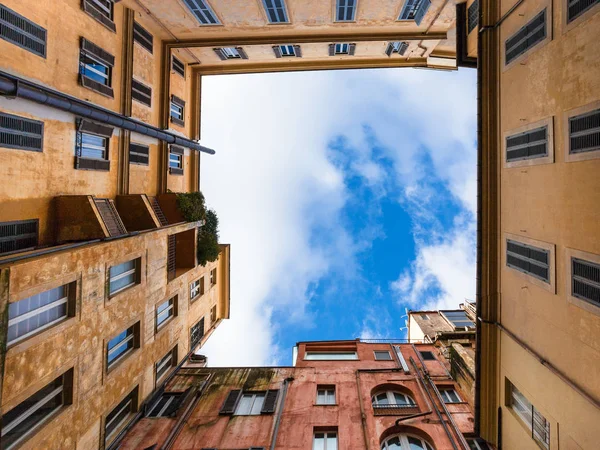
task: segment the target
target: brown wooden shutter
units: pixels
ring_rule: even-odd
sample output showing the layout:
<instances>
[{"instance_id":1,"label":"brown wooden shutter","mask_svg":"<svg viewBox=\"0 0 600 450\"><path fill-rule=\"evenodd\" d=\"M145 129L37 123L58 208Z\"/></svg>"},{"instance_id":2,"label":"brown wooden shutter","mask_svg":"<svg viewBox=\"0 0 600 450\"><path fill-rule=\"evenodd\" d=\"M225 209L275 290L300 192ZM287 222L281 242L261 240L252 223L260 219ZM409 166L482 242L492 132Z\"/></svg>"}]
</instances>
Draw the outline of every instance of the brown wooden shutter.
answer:
<instances>
[{"instance_id":1,"label":"brown wooden shutter","mask_svg":"<svg viewBox=\"0 0 600 450\"><path fill-rule=\"evenodd\" d=\"M276 57L276 58L280 58L282 57L281 52L281 50L279 46L272 46L273 50Z\"/></svg>"},{"instance_id":2,"label":"brown wooden shutter","mask_svg":"<svg viewBox=\"0 0 600 450\"><path fill-rule=\"evenodd\" d=\"M38 219L33 219L31 220L4 222L0 223L0 254L14 251L27 249L35 247L38 245Z\"/></svg>"},{"instance_id":3,"label":"brown wooden shutter","mask_svg":"<svg viewBox=\"0 0 600 450\"><path fill-rule=\"evenodd\" d=\"M82 37L81 40L81 50L89 53L99 60L103 63L110 67L113 67L115 62L115 57L98 46L90 41Z\"/></svg>"},{"instance_id":4,"label":"brown wooden shutter","mask_svg":"<svg viewBox=\"0 0 600 450\"><path fill-rule=\"evenodd\" d=\"M176 235L168 235L168 258L167 262L168 278L168 282L174 279L176 275Z\"/></svg>"},{"instance_id":5,"label":"brown wooden shutter","mask_svg":"<svg viewBox=\"0 0 600 450\"><path fill-rule=\"evenodd\" d=\"M240 397L241 397L242 391L240 390L231 390L228 395L220 410L219 414L224 415L230 415L234 413L236 407Z\"/></svg>"},{"instance_id":6,"label":"brown wooden shutter","mask_svg":"<svg viewBox=\"0 0 600 450\"><path fill-rule=\"evenodd\" d=\"M349 55L351 56L355 55L355 52L356 44L349 44Z\"/></svg>"},{"instance_id":7,"label":"brown wooden shutter","mask_svg":"<svg viewBox=\"0 0 600 450\"><path fill-rule=\"evenodd\" d=\"M393 51L393 43L389 43L385 51L385 52L388 57L391 56L391 55Z\"/></svg>"},{"instance_id":8,"label":"brown wooden shutter","mask_svg":"<svg viewBox=\"0 0 600 450\"><path fill-rule=\"evenodd\" d=\"M222 51L222 49L218 48L213 48L214 51L221 60L227 60L227 58Z\"/></svg>"},{"instance_id":9,"label":"brown wooden shutter","mask_svg":"<svg viewBox=\"0 0 600 450\"><path fill-rule=\"evenodd\" d=\"M100 10L97 5L96 6L92 0L82 0L82 8L85 12L112 31L115 32L117 27L110 17L107 17L106 12Z\"/></svg>"},{"instance_id":10,"label":"brown wooden shutter","mask_svg":"<svg viewBox=\"0 0 600 450\"><path fill-rule=\"evenodd\" d=\"M335 54L335 44L329 44L329 56L334 56Z\"/></svg>"},{"instance_id":11,"label":"brown wooden shutter","mask_svg":"<svg viewBox=\"0 0 600 450\"><path fill-rule=\"evenodd\" d=\"M236 47L236 49L238 52L242 60L243 59L248 59L248 57L246 53L242 47Z\"/></svg>"},{"instance_id":12,"label":"brown wooden shutter","mask_svg":"<svg viewBox=\"0 0 600 450\"><path fill-rule=\"evenodd\" d=\"M268 390L266 393L265 398L261 412L261 414L270 414L275 412L277 404L278 395L279 391L277 390Z\"/></svg>"},{"instance_id":13,"label":"brown wooden shutter","mask_svg":"<svg viewBox=\"0 0 600 450\"><path fill-rule=\"evenodd\" d=\"M84 170L106 171L110 171L110 161L106 160L89 159L87 158L75 156L75 169Z\"/></svg>"},{"instance_id":14,"label":"brown wooden shutter","mask_svg":"<svg viewBox=\"0 0 600 450\"><path fill-rule=\"evenodd\" d=\"M302 53L301 46L299 45L294 45L294 49L296 57L302 57Z\"/></svg>"},{"instance_id":15,"label":"brown wooden shutter","mask_svg":"<svg viewBox=\"0 0 600 450\"><path fill-rule=\"evenodd\" d=\"M77 130L83 132L87 132L101 136L106 137L111 137L113 133L114 128L112 127L100 124L88 120L82 119L77 120Z\"/></svg>"}]
</instances>

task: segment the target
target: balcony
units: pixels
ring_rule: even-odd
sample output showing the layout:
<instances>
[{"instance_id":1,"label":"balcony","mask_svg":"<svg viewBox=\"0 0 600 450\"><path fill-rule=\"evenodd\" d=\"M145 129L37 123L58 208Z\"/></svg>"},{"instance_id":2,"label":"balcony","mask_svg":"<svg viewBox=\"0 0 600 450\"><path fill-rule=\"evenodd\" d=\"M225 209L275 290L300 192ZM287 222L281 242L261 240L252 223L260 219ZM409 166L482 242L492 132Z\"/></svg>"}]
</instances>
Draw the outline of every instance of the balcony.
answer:
<instances>
[{"instance_id":1,"label":"balcony","mask_svg":"<svg viewBox=\"0 0 600 450\"><path fill-rule=\"evenodd\" d=\"M117 210L123 221L128 231L141 231L159 228L168 225L168 223L155 197L149 197L144 194L137 194L135 195L121 195L117 196L116 203Z\"/></svg>"},{"instance_id":2,"label":"balcony","mask_svg":"<svg viewBox=\"0 0 600 450\"><path fill-rule=\"evenodd\" d=\"M379 416L408 416L420 413L420 410L418 406L413 404L388 404L386 405L373 405L374 415Z\"/></svg>"}]
</instances>

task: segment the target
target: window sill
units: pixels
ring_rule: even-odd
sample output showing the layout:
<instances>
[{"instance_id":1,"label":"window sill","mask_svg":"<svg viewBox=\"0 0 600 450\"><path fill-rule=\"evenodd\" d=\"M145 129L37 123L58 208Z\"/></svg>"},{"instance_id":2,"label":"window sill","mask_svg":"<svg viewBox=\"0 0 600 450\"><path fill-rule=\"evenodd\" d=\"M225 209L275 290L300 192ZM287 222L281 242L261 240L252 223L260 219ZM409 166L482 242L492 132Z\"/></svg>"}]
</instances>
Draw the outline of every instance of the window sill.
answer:
<instances>
[{"instance_id":1,"label":"window sill","mask_svg":"<svg viewBox=\"0 0 600 450\"><path fill-rule=\"evenodd\" d=\"M75 324L76 317L68 317L48 328L42 330L20 341L13 344L7 344L7 357L11 357L11 354L24 352L29 348L47 341L57 334L62 334L66 332L66 329Z\"/></svg>"},{"instance_id":2,"label":"window sill","mask_svg":"<svg viewBox=\"0 0 600 450\"><path fill-rule=\"evenodd\" d=\"M336 407L340 405L338 403L332 404L322 404L314 403L313 406L317 406L322 407L322 406L326 407L328 406L332 407Z\"/></svg>"},{"instance_id":3,"label":"window sill","mask_svg":"<svg viewBox=\"0 0 600 450\"><path fill-rule=\"evenodd\" d=\"M108 299L108 300L112 300L117 297L121 295L124 292L134 288L142 283L134 283L132 284L124 287L112 293L109 292Z\"/></svg>"}]
</instances>

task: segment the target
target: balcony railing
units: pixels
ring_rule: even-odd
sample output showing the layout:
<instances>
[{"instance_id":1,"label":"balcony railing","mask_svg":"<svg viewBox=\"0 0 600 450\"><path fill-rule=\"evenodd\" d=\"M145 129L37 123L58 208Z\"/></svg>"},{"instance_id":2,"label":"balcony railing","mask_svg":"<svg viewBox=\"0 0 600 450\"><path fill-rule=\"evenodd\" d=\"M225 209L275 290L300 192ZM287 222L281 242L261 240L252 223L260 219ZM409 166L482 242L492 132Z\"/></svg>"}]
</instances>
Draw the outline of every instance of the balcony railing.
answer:
<instances>
[{"instance_id":1,"label":"balcony railing","mask_svg":"<svg viewBox=\"0 0 600 450\"><path fill-rule=\"evenodd\" d=\"M408 404L388 404L386 405L373 405L374 415L386 415L403 416L407 416L420 413L418 405Z\"/></svg>"}]
</instances>

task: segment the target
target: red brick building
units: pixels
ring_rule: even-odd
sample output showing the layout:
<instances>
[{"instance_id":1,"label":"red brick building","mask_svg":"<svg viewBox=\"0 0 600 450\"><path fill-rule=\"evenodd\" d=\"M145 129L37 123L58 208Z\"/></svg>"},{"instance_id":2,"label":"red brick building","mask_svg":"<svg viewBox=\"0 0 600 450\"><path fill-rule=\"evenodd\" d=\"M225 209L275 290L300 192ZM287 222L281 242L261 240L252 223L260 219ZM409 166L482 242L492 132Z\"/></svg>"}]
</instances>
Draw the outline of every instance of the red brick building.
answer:
<instances>
[{"instance_id":1,"label":"red brick building","mask_svg":"<svg viewBox=\"0 0 600 450\"><path fill-rule=\"evenodd\" d=\"M375 343L352 341L303 342L294 349L294 367L179 369L139 412L138 418L115 444L121 449L155 449L268 450L379 450L447 450L488 448L474 439L472 411L464 396L446 369L437 348L430 344Z\"/></svg>"}]
</instances>

